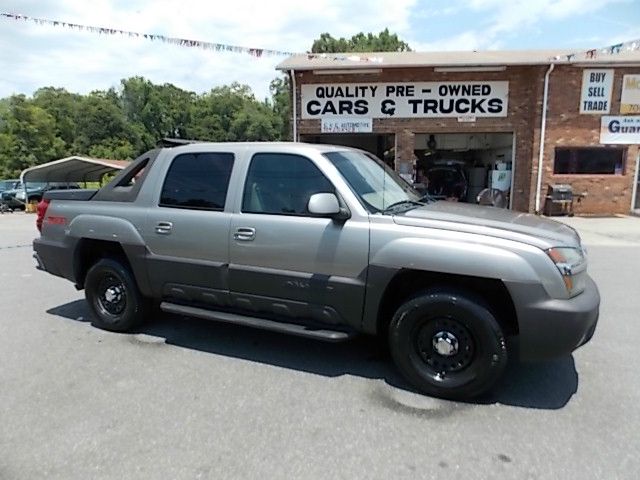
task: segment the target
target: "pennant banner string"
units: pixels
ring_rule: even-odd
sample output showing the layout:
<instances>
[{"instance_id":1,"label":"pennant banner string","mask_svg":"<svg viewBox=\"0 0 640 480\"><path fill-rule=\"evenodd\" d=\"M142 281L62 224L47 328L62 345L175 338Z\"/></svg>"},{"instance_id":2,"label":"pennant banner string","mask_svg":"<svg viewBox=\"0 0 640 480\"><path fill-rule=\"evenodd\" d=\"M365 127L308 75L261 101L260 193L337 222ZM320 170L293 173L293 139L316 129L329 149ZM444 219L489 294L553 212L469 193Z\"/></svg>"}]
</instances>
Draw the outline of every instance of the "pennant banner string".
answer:
<instances>
[{"instance_id":1,"label":"pennant banner string","mask_svg":"<svg viewBox=\"0 0 640 480\"><path fill-rule=\"evenodd\" d=\"M558 55L549 60L565 60L569 62L579 60L600 58L600 56L613 55L631 51L636 51L640 50L640 39L636 39L597 49L592 49L581 52L577 52L568 54Z\"/></svg>"},{"instance_id":2,"label":"pennant banner string","mask_svg":"<svg viewBox=\"0 0 640 480\"><path fill-rule=\"evenodd\" d=\"M131 38L142 38L153 41L159 41L170 44L186 47L198 48L207 50L224 51L239 53L246 53L257 58L264 56L290 56L295 54L291 52L262 48L254 48L195 40L172 37L156 34L149 34L104 27L92 26L85 25L61 21L37 18L19 14L0 12L0 17L3 17L16 20L30 21L39 25L48 25L67 28L99 34L118 35L127 36Z\"/></svg>"},{"instance_id":3,"label":"pennant banner string","mask_svg":"<svg viewBox=\"0 0 640 480\"><path fill-rule=\"evenodd\" d=\"M327 60L356 63L383 63L382 57L364 54L342 53L300 53L262 48L254 48L196 40L171 37L155 34L150 34L111 28L85 25L68 22L32 17L26 15L0 12L0 16L9 19L27 21L40 25L47 25L81 31L85 31L97 34L120 35L132 38L139 38L171 44L184 47L198 48L206 50L220 51L239 53L245 53L257 58L265 56L282 56L305 55L309 59Z\"/></svg>"},{"instance_id":4,"label":"pennant banner string","mask_svg":"<svg viewBox=\"0 0 640 480\"><path fill-rule=\"evenodd\" d=\"M133 38L141 38L153 41L158 41L183 47L198 48L206 50L220 51L248 54L256 58L264 56L292 56L300 53L262 48L256 48L172 37L156 34L150 34L105 27L91 26L62 21L39 18L4 12L0 12L0 17L17 20L29 21L39 25L47 25L81 31L86 31L97 34L121 35ZM598 49L592 49L581 52L560 55L550 58L550 60L565 60L569 62L586 59L594 59L603 55L614 55L623 52L640 50L640 38ZM306 55L309 60L328 60L357 63L383 63L383 58L365 54L315 53L301 54Z\"/></svg>"}]
</instances>

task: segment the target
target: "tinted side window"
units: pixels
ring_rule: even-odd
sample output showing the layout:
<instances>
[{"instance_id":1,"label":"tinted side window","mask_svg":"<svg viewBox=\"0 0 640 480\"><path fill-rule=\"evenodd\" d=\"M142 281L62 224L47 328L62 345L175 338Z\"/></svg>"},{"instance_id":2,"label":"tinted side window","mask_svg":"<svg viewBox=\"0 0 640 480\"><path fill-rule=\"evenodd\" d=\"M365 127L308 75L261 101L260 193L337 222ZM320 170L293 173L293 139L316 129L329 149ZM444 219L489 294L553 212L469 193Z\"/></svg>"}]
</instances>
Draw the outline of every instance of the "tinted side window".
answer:
<instances>
[{"instance_id":1,"label":"tinted side window","mask_svg":"<svg viewBox=\"0 0 640 480\"><path fill-rule=\"evenodd\" d=\"M274 153L255 154L251 162L247 176L243 197L242 211L248 213L256 213L288 215L306 215L309 198L316 193L334 193L335 189L316 166L307 158L298 155Z\"/></svg>"},{"instance_id":2,"label":"tinted side window","mask_svg":"<svg viewBox=\"0 0 640 480\"><path fill-rule=\"evenodd\" d=\"M233 153L198 153L194 154L183 154L176 157L169 168L163 187L160 200L160 206L179 208L214 210L223 210L234 160Z\"/></svg>"}]
</instances>

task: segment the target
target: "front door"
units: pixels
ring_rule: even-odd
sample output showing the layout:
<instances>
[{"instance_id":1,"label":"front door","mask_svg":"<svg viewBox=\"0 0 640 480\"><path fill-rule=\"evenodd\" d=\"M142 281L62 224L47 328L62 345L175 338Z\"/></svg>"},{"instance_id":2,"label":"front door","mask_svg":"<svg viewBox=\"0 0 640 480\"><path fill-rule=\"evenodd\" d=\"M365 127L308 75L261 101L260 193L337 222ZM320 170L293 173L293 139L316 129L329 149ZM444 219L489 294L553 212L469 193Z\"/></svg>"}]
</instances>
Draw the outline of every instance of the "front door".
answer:
<instances>
[{"instance_id":1,"label":"front door","mask_svg":"<svg viewBox=\"0 0 640 480\"><path fill-rule=\"evenodd\" d=\"M147 259L148 275L155 295L169 300L208 306L226 305L228 301L228 284L227 279L230 213L224 212L230 176L234 162L233 153L215 152L183 154L176 156L169 167L157 201L151 208L146 222L145 239L149 252Z\"/></svg>"},{"instance_id":2,"label":"front door","mask_svg":"<svg viewBox=\"0 0 640 480\"><path fill-rule=\"evenodd\" d=\"M368 253L369 225L367 219L341 221L313 216L307 212L309 197L315 193L336 192L333 186L310 159L299 155L272 153L257 153L251 160L244 189L240 214L234 214L231 224L230 267L230 289L234 306L245 311L266 314L285 319L313 320L319 323L360 325L364 299Z\"/></svg>"}]
</instances>

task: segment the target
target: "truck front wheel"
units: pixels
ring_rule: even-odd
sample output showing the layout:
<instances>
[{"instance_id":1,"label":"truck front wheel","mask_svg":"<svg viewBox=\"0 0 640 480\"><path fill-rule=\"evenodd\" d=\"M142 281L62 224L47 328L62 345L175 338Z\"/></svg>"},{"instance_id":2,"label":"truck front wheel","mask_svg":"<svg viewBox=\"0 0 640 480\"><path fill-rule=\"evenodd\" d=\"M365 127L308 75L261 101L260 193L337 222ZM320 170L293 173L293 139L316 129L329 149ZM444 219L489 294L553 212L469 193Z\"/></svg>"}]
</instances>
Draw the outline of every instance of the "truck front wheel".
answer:
<instances>
[{"instance_id":1,"label":"truck front wheel","mask_svg":"<svg viewBox=\"0 0 640 480\"><path fill-rule=\"evenodd\" d=\"M85 296L93 316L93 325L99 328L112 331L121 332L130 330L144 320L145 310L145 302L137 286L135 279L127 267L115 259L106 258L100 260L91 267L87 273L85 281Z\"/></svg>"},{"instance_id":2,"label":"truck front wheel","mask_svg":"<svg viewBox=\"0 0 640 480\"><path fill-rule=\"evenodd\" d=\"M507 362L507 352L503 333L496 319L484 302L472 293L451 289L430 289L412 297L397 309L389 327L389 340L392 356L401 373L417 388L428 395L450 399L466 399L479 395L492 387L502 374Z\"/></svg>"}]
</instances>

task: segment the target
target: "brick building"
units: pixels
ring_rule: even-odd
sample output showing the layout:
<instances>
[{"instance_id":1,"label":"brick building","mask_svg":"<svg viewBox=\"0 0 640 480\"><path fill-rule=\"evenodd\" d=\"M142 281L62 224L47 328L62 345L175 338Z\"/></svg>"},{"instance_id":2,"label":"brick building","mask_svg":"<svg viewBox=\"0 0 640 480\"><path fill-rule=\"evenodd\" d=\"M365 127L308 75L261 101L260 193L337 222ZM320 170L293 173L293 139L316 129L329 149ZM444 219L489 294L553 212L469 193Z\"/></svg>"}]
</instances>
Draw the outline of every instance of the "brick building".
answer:
<instances>
[{"instance_id":1,"label":"brick building","mask_svg":"<svg viewBox=\"0 0 640 480\"><path fill-rule=\"evenodd\" d=\"M280 63L278 69L289 73L295 94L295 140L348 145L368 150L385 160L407 179L419 181L425 176L432 190L457 181L455 170L464 172L465 191L456 193L458 200L475 202L479 191L489 187L505 192L505 204L518 211L544 212L549 185L569 184L577 198L573 210L579 214L626 214L640 208L640 195L637 191L640 135L640 50L595 55L553 51L389 53L296 55Z\"/></svg>"}]
</instances>

